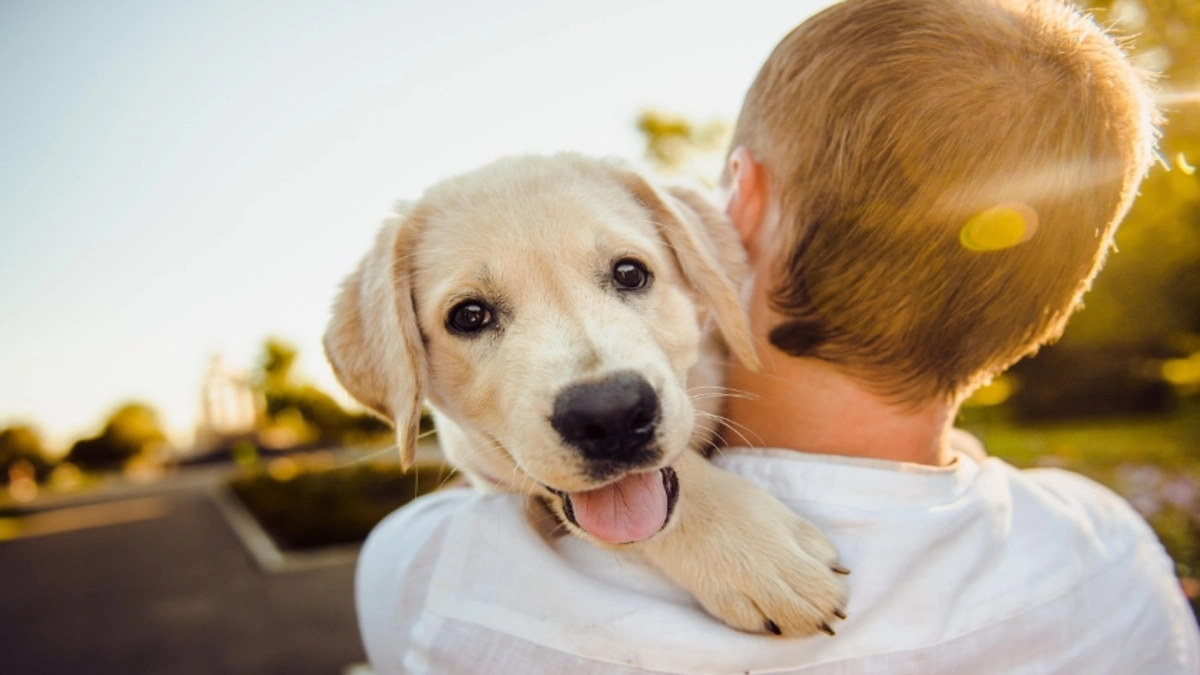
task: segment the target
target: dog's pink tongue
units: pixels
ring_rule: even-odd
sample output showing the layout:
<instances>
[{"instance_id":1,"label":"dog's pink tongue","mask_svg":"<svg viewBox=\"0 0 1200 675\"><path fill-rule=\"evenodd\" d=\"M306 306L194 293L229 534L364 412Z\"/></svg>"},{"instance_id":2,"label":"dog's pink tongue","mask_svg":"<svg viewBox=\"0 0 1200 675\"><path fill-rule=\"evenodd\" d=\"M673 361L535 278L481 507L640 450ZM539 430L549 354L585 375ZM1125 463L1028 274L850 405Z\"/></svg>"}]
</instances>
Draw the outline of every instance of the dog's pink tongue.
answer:
<instances>
[{"instance_id":1,"label":"dog's pink tongue","mask_svg":"<svg viewBox=\"0 0 1200 675\"><path fill-rule=\"evenodd\" d=\"M601 541L614 544L638 541L650 537L664 527L667 517L667 494L659 471L630 474L618 482L590 491L570 494L574 517L579 526Z\"/></svg>"}]
</instances>

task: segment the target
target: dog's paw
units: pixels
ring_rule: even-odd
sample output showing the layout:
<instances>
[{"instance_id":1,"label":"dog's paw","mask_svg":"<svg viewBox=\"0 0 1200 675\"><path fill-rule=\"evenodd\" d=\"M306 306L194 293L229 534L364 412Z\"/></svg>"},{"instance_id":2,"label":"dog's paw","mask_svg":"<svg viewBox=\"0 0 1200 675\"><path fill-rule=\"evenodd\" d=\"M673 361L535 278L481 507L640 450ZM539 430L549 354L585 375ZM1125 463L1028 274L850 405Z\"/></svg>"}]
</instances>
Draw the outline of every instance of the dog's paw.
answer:
<instances>
[{"instance_id":1,"label":"dog's paw","mask_svg":"<svg viewBox=\"0 0 1200 675\"><path fill-rule=\"evenodd\" d=\"M837 621L845 618L847 570L839 564L834 546L816 527L797 516L748 480L710 468L720 475L705 475L700 494L690 494L687 480L682 480L677 525L650 540L644 550L648 557L678 583L687 588L708 612L740 631L800 637L820 632L834 635Z\"/></svg>"},{"instance_id":2,"label":"dog's paw","mask_svg":"<svg viewBox=\"0 0 1200 675\"><path fill-rule=\"evenodd\" d=\"M833 546L815 527L781 507L774 512L763 510L753 512L737 531L711 534L709 541L726 541L723 550L706 550L700 557L711 562L693 593L706 610L732 627L745 631L792 636L809 635L818 632L834 635L837 621L845 618L846 588L844 575L849 572L838 563ZM753 536L748 536L747 530L753 530Z\"/></svg>"}]
</instances>

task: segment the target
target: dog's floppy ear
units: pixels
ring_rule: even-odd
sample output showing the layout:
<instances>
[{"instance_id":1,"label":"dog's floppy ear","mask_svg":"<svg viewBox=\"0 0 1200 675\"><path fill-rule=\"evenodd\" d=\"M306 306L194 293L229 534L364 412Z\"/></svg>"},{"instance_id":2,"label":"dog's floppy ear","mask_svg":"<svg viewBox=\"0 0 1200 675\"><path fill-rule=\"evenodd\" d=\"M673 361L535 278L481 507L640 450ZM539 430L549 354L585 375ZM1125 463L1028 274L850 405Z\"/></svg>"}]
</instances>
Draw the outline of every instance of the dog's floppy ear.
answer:
<instances>
[{"instance_id":1,"label":"dog's floppy ear","mask_svg":"<svg viewBox=\"0 0 1200 675\"><path fill-rule=\"evenodd\" d=\"M738 287L746 275L745 255L733 227L722 214L699 193L683 187L671 187L661 192L634 171L616 169L618 177L635 198L649 211L662 236L675 255L684 276L712 309L719 329L731 351L747 367L756 371L761 368L746 313L739 298Z\"/></svg>"},{"instance_id":2,"label":"dog's floppy ear","mask_svg":"<svg viewBox=\"0 0 1200 675\"><path fill-rule=\"evenodd\" d=\"M402 466L407 469L414 461L426 373L425 353L413 306L408 258L415 238L415 223L398 208L399 217L385 222L370 250L353 273L347 277L334 303L332 316L323 338L326 354L339 381L354 398L392 423L395 428Z\"/></svg>"}]
</instances>

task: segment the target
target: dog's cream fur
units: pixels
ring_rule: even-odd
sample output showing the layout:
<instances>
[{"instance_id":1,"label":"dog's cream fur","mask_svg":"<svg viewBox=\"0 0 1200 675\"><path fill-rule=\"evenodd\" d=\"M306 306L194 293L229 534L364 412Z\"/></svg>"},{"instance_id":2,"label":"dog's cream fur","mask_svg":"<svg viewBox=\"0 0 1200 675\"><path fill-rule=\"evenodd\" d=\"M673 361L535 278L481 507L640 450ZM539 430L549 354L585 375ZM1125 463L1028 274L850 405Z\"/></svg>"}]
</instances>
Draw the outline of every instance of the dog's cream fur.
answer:
<instances>
[{"instance_id":1,"label":"dog's cream fur","mask_svg":"<svg viewBox=\"0 0 1200 675\"><path fill-rule=\"evenodd\" d=\"M413 461L418 418L425 400L435 412L440 441L448 457L481 489L519 492L541 498L561 518L564 500L546 487L569 493L598 487L579 452L565 444L548 422L556 395L566 386L630 370L646 378L658 396L661 414L655 440L662 457L637 471L674 467L680 494L667 527L649 539L629 544L693 594L707 610L737 629L800 635L828 629L844 602L844 584L832 570L836 552L822 534L748 481L716 469L696 451L710 441L719 410L722 364L727 349L751 366L757 358L736 289L745 268L741 248L724 218L698 194L681 188L660 190L624 166L572 155L507 159L432 187L419 202L398 206L398 217L385 223L368 255L344 284L325 338L326 351L338 377L353 396L394 423L403 462ZM446 329L447 313L465 298L487 298L496 308L498 329L465 338ZM622 296L611 287L613 261L633 257L651 269L652 285L645 293Z\"/></svg>"}]
</instances>

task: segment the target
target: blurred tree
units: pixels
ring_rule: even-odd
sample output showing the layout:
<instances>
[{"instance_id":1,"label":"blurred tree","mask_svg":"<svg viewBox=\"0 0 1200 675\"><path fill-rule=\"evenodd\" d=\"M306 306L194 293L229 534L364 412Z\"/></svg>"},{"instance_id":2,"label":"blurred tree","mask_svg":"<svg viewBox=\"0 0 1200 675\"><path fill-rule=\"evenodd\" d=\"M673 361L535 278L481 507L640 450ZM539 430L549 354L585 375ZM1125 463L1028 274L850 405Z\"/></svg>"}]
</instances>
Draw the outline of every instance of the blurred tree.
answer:
<instances>
[{"instance_id":1,"label":"blurred tree","mask_svg":"<svg viewBox=\"0 0 1200 675\"><path fill-rule=\"evenodd\" d=\"M0 430L0 484L7 484L9 477L9 468L19 462L24 462L33 467L38 482L44 481L49 475L52 464L47 460L45 450L40 436L33 427L25 425L16 425Z\"/></svg>"},{"instance_id":2,"label":"blurred tree","mask_svg":"<svg viewBox=\"0 0 1200 675\"><path fill-rule=\"evenodd\" d=\"M150 406L139 403L127 403L119 408L111 415L100 434L95 437L74 442L65 459L85 469L98 470L119 470L131 459L148 456L156 451L167 441L156 413Z\"/></svg>"},{"instance_id":3,"label":"blurred tree","mask_svg":"<svg viewBox=\"0 0 1200 675\"><path fill-rule=\"evenodd\" d=\"M700 125L682 116L658 110L645 110L638 116L636 126L645 139L645 157L657 171L669 175L685 175L711 185L720 172L723 155L731 131L730 124L721 120L712 120Z\"/></svg>"},{"instance_id":4,"label":"blurred tree","mask_svg":"<svg viewBox=\"0 0 1200 675\"><path fill-rule=\"evenodd\" d=\"M356 442L387 432L389 428L385 422L367 413L352 413L345 410L330 396L309 384L300 381L293 373L298 351L286 342L276 338L268 338L264 344L255 381L265 398L267 423L289 428L295 432L298 441L314 441L325 444L341 444Z\"/></svg>"},{"instance_id":5,"label":"blurred tree","mask_svg":"<svg viewBox=\"0 0 1200 675\"><path fill-rule=\"evenodd\" d=\"M287 343L277 338L271 337L264 342L263 351L260 361L261 381L264 389L271 390L280 390L288 388L291 384L292 369L297 357L297 350Z\"/></svg>"}]
</instances>

